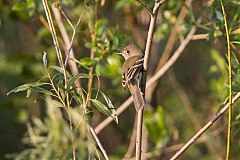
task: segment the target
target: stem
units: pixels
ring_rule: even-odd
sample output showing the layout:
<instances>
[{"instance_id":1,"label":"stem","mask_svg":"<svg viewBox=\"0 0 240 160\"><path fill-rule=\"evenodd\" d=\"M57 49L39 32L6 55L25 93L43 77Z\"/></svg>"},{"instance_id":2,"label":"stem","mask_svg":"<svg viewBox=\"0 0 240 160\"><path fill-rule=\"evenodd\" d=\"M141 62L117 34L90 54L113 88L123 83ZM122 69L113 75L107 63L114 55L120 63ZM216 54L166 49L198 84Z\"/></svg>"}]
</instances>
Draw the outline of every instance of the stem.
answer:
<instances>
[{"instance_id":1,"label":"stem","mask_svg":"<svg viewBox=\"0 0 240 160\"><path fill-rule=\"evenodd\" d=\"M222 0L220 0L221 6L222 7L222 11L224 18L224 24L226 33L227 45L227 52L228 68L228 75L229 91L229 108L228 123L228 127L227 142L226 159L226 160L230 159L230 155L231 141L231 133L232 117L232 76L231 59L231 54L230 45L229 32L227 22L226 15L224 7Z\"/></svg>"},{"instance_id":2,"label":"stem","mask_svg":"<svg viewBox=\"0 0 240 160\"><path fill-rule=\"evenodd\" d=\"M147 77L148 64L148 60L150 55L150 51L152 42L153 34L158 12L161 5L165 0L157 0L159 1L155 1L154 7L151 16L148 33L146 44L144 59L143 70L142 84L141 89L142 93L145 93L145 89ZM137 128L136 147L136 158L137 160L141 160L142 154L142 130L143 116L144 106L142 110L141 108L137 113ZM143 96L145 100L145 98L144 94Z\"/></svg>"},{"instance_id":3,"label":"stem","mask_svg":"<svg viewBox=\"0 0 240 160\"><path fill-rule=\"evenodd\" d=\"M107 160L109 160L109 158L105 150L97 136L96 133L91 125L88 124L88 127L90 131L92 134L92 135L94 138L98 146L103 154L104 158Z\"/></svg>"},{"instance_id":4,"label":"stem","mask_svg":"<svg viewBox=\"0 0 240 160\"><path fill-rule=\"evenodd\" d=\"M139 0L137 0L148 12L151 16L154 16L152 11L142 2Z\"/></svg>"},{"instance_id":5,"label":"stem","mask_svg":"<svg viewBox=\"0 0 240 160\"><path fill-rule=\"evenodd\" d=\"M217 121L229 108L230 104L236 103L235 102L240 96L240 92L235 96L233 97L232 102L230 102L223 107L207 124L204 124L206 125L194 135L181 149L177 152L176 153L170 160L175 160L182 154L183 154L184 151L186 151L186 149L192 145L201 135Z\"/></svg>"},{"instance_id":6,"label":"stem","mask_svg":"<svg viewBox=\"0 0 240 160\"><path fill-rule=\"evenodd\" d=\"M53 40L57 55L58 59L58 60L63 71L63 72L65 83L64 85L66 89L68 80L67 78L66 69L64 64L62 55L58 40L56 33L56 31L53 22L50 10L48 5L47 0L42 0L44 7L45 12L48 22L49 27L52 35ZM66 95L67 109L69 121L69 125L72 132L73 129L71 117L70 108L70 104L69 95L67 91ZM74 160L76 159L75 152L75 147L72 147L72 151L73 159ZM62 102L65 106L64 100L62 100ZM71 138L73 144L73 135ZM53 84L52 80L51 83ZM57 93L59 94L60 93L56 92Z\"/></svg>"}]
</instances>

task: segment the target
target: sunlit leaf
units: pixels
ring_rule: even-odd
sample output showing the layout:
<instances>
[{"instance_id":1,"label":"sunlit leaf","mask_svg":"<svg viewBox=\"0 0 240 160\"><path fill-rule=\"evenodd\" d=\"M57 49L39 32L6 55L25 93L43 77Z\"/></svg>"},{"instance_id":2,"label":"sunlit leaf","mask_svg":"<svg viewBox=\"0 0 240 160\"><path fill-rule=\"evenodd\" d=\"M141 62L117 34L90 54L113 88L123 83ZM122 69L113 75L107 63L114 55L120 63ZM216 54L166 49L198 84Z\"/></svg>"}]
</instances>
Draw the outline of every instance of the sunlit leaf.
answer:
<instances>
[{"instance_id":1,"label":"sunlit leaf","mask_svg":"<svg viewBox=\"0 0 240 160\"><path fill-rule=\"evenodd\" d=\"M62 68L58 66L51 66L48 68L52 68L61 73L64 74L64 72ZM70 78L71 76L66 70L67 77Z\"/></svg>"},{"instance_id":2,"label":"sunlit leaf","mask_svg":"<svg viewBox=\"0 0 240 160\"><path fill-rule=\"evenodd\" d=\"M216 18L221 21L223 21L223 17L222 12L221 12L217 10L215 10Z\"/></svg>"},{"instance_id":3,"label":"sunlit leaf","mask_svg":"<svg viewBox=\"0 0 240 160\"><path fill-rule=\"evenodd\" d=\"M99 92L104 99L108 107L107 107L111 112L111 117L113 117L116 122L117 123L118 123L118 119L115 108L114 107L110 99L101 91L99 91Z\"/></svg>"},{"instance_id":4,"label":"sunlit leaf","mask_svg":"<svg viewBox=\"0 0 240 160\"><path fill-rule=\"evenodd\" d=\"M47 53L43 51L44 55L43 53L43 64L46 69L47 67Z\"/></svg>"},{"instance_id":5,"label":"sunlit leaf","mask_svg":"<svg viewBox=\"0 0 240 160\"><path fill-rule=\"evenodd\" d=\"M28 88L26 97L28 98L30 95L32 91L31 90L30 88L29 90Z\"/></svg>"},{"instance_id":6,"label":"sunlit leaf","mask_svg":"<svg viewBox=\"0 0 240 160\"><path fill-rule=\"evenodd\" d=\"M34 83L30 83L19 86L15 88L6 94L8 95L14 92L16 93L17 92L27 91L25 90L36 88L43 85L49 85L49 83L41 82L38 82Z\"/></svg>"},{"instance_id":7,"label":"sunlit leaf","mask_svg":"<svg viewBox=\"0 0 240 160\"><path fill-rule=\"evenodd\" d=\"M85 42L85 47L90 49L94 47L94 45L93 44L89 42Z\"/></svg>"},{"instance_id":8,"label":"sunlit leaf","mask_svg":"<svg viewBox=\"0 0 240 160\"><path fill-rule=\"evenodd\" d=\"M37 86L37 87L30 88L32 89L32 90L37 92L42 93L46 95L50 95L53 96L55 95L51 92L43 88Z\"/></svg>"},{"instance_id":9,"label":"sunlit leaf","mask_svg":"<svg viewBox=\"0 0 240 160\"><path fill-rule=\"evenodd\" d=\"M88 67L84 65L78 60L75 58L71 57L70 60L71 60L78 64L82 66L86 69L89 70L89 67Z\"/></svg>"},{"instance_id":10,"label":"sunlit leaf","mask_svg":"<svg viewBox=\"0 0 240 160\"><path fill-rule=\"evenodd\" d=\"M94 60L88 57L86 57L81 59L80 59L79 63L83 66L89 67L93 65L94 61Z\"/></svg>"},{"instance_id":11,"label":"sunlit leaf","mask_svg":"<svg viewBox=\"0 0 240 160\"><path fill-rule=\"evenodd\" d=\"M91 99L91 101L92 101L94 105L98 110L99 111L103 113L108 116L112 117L116 122L118 122L115 116L111 115L113 114L112 109L110 109L104 104L98 100L96 99Z\"/></svg>"}]
</instances>

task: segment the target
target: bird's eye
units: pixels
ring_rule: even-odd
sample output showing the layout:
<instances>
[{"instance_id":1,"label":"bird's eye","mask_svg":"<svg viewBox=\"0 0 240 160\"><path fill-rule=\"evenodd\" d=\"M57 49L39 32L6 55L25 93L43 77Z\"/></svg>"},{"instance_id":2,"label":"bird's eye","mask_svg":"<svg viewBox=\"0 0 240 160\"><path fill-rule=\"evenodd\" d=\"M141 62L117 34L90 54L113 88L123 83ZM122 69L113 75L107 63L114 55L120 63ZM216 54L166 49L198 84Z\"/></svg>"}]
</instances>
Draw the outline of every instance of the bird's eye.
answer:
<instances>
[{"instance_id":1,"label":"bird's eye","mask_svg":"<svg viewBox=\"0 0 240 160\"><path fill-rule=\"evenodd\" d=\"M127 53L130 53L129 49L128 51L127 49Z\"/></svg>"}]
</instances>

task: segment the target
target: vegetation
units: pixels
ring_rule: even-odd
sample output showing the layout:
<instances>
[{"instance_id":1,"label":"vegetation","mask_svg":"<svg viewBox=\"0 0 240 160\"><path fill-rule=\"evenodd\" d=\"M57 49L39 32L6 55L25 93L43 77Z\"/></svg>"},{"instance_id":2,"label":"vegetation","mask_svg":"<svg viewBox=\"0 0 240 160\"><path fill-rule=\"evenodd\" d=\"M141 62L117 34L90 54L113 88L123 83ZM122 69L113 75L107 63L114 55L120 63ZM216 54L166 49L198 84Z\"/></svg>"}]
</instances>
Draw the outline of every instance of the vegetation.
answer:
<instances>
[{"instance_id":1,"label":"vegetation","mask_svg":"<svg viewBox=\"0 0 240 160\"><path fill-rule=\"evenodd\" d=\"M145 98L146 104L143 114L143 128L141 136L142 152L139 157L150 159L204 159L237 159L240 155L239 150L240 112L238 99L240 95L240 4L238 0L228 0L196 1L186 0L182 1L166 0L159 6L160 10L154 10L158 1L121 0L115 1L96 0L94 1L84 0L80 2L74 0L36 1L32 0L18 1L2 0L0 7L0 83L1 87L0 102L0 159L74 159L130 159L135 157L135 140L137 133L137 115L128 91L124 90L121 85L121 78L123 59L117 53L128 44L133 43L137 44L148 53L150 48L147 70L148 78L146 85ZM183 146L189 139L192 145L186 147L186 152ZM156 17L156 24L149 24ZM147 42L147 37L153 39ZM153 38L149 32L153 31ZM178 155L174 154L179 150Z\"/></svg>"}]
</instances>

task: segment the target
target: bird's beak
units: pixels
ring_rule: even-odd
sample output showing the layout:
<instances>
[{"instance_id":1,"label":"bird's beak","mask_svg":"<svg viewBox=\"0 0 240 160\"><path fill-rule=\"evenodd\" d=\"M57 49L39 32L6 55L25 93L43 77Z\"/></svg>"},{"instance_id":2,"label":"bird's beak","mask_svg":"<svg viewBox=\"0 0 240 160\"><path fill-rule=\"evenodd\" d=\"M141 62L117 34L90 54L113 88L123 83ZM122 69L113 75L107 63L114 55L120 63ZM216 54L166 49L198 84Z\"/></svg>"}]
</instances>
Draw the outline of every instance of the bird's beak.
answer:
<instances>
[{"instance_id":1,"label":"bird's beak","mask_svg":"<svg viewBox=\"0 0 240 160\"><path fill-rule=\"evenodd\" d=\"M117 53L115 54L122 55L122 51L121 50L117 50Z\"/></svg>"}]
</instances>

